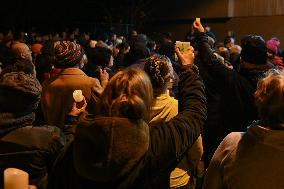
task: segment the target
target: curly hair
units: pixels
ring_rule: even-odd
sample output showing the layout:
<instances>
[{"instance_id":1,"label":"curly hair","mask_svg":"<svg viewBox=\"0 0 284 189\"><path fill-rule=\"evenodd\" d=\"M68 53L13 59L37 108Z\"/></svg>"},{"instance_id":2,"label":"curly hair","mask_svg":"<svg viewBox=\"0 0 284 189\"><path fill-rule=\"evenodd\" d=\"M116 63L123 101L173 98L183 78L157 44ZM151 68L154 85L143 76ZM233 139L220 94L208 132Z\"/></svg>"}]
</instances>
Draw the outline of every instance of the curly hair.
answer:
<instances>
[{"instance_id":1,"label":"curly hair","mask_svg":"<svg viewBox=\"0 0 284 189\"><path fill-rule=\"evenodd\" d=\"M258 111L262 121L268 126L272 128L277 129L283 128L284 127L280 125L284 123L284 116L283 118L284 110L284 71L276 70L271 70L266 74L268 75L258 82L258 84L257 89L255 93L255 102L258 109Z\"/></svg>"},{"instance_id":2,"label":"curly hair","mask_svg":"<svg viewBox=\"0 0 284 189\"><path fill-rule=\"evenodd\" d=\"M158 96L166 91L168 87L170 80L173 79L173 68L171 62L169 58L163 55L157 55L155 54L148 58L145 62L144 70L148 75L150 78L153 88L155 98L157 96Z\"/></svg>"}]
</instances>

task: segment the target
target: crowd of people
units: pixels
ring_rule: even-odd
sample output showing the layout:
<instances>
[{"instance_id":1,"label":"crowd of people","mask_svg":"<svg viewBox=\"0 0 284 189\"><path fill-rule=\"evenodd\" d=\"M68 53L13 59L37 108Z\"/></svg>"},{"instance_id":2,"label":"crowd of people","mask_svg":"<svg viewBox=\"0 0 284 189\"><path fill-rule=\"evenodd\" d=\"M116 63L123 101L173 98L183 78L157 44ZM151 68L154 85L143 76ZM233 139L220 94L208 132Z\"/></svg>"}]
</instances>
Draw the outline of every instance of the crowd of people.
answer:
<instances>
[{"instance_id":1,"label":"crowd of people","mask_svg":"<svg viewBox=\"0 0 284 189\"><path fill-rule=\"evenodd\" d=\"M245 35L238 46L235 42L235 35L231 30L222 43L218 42L213 33L199 21L193 21L193 30L189 38L191 45L186 53L177 49L170 35L165 34L156 39L151 39L146 35L132 31L128 37L104 34L80 33L78 29L70 34L58 33L44 35L20 33L14 35L10 33L0 34L0 188L3 187L3 173L6 168L13 167L28 172L31 188L44 189L135 188L221 189L284 188L284 166L282 160L284 156L284 118L282 113L284 108L284 74L283 53L280 48L280 41L275 36L266 41L259 35ZM73 95L74 90L82 90L83 100L76 102Z\"/></svg>"}]
</instances>

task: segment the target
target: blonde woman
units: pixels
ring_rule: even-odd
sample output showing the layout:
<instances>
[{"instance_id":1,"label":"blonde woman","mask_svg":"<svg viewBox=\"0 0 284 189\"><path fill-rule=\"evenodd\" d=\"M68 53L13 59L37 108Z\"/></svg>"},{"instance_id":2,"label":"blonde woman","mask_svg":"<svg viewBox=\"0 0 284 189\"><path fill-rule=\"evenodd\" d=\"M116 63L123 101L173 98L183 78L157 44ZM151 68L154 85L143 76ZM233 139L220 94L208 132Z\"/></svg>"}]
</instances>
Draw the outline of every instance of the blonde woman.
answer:
<instances>
[{"instance_id":1,"label":"blonde woman","mask_svg":"<svg viewBox=\"0 0 284 189\"><path fill-rule=\"evenodd\" d=\"M169 121L178 114L178 100L177 100L169 95L169 91L171 87L173 79L174 79L173 68L169 58L163 55L153 55L147 59L145 63L144 69L150 78L153 87L154 97L154 103L151 110L151 119L149 125L156 125L162 122L167 122ZM176 168L171 172L170 179L170 188L194 188L195 184L195 181L193 173L196 169L197 165L199 162L203 153L202 136L201 138L201 134L196 141Z\"/></svg>"}]
</instances>

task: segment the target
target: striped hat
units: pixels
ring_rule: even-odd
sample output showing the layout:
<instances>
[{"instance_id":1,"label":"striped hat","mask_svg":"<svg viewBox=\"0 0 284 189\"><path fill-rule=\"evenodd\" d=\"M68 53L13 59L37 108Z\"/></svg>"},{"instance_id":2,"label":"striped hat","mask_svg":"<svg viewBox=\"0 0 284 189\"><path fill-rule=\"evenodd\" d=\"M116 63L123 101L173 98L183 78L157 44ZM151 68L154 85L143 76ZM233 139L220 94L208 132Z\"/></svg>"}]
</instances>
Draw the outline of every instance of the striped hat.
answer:
<instances>
[{"instance_id":1,"label":"striped hat","mask_svg":"<svg viewBox=\"0 0 284 189\"><path fill-rule=\"evenodd\" d=\"M54 47L55 61L54 65L58 68L67 68L74 67L80 63L83 57L84 53L84 52L81 46L80 45L70 41L58 41L54 43Z\"/></svg>"}]
</instances>

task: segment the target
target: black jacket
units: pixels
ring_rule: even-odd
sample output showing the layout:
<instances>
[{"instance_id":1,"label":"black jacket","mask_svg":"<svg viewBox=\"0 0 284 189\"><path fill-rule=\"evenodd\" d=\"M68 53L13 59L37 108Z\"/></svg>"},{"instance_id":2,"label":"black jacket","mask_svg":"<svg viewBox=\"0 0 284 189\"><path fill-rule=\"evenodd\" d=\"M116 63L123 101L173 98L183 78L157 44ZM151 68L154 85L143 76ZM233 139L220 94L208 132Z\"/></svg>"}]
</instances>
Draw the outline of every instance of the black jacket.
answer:
<instances>
[{"instance_id":1,"label":"black jacket","mask_svg":"<svg viewBox=\"0 0 284 189\"><path fill-rule=\"evenodd\" d=\"M77 189L100 188L169 188L169 183L170 173L182 158L186 152L196 140L200 133L206 117L206 105L203 84L198 75L197 70L190 67L186 68L183 68L180 76L179 91L180 89L179 110L179 114L169 122L164 125L158 125L149 128L149 147L137 163L125 174L117 178L109 179L109 181L101 182L96 181L96 178L90 179L83 178L76 170L79 170L74 165L74 155L74 144L71 144L70 146L58 161L55 166L49 187L51 189ZM104 120L100 118L94 118L91 126L96 127ZM122 118L103 118L113 120L113 123L118 123ZM102 169L101 174L108 174ZM129 125L129 121L125 120L124 123ZM132 126L140 126L135 124ZM106 169L109 170L109 165Z\"/></svg>"},{"instance_id":2,"label":"black jacket","mask_svg":"<svg viewBox=\"0 0 284 189\"><path fill-rule=\"evenodd\" d=\"M29 183L37 186L37 189L42 189L46 188L48 174L57 156L62 149L65 143L65 139L59 128L50 126L39 126L35 127L31 125L34 119L34 115L18 116L7 113L0 113L0 184L0 189L3 184L3 173L5 169L11 167L23 170L29 173Z\"/></svg>"},{"instance_id":3,"label":"black jacket","mask_svg":"<svg viewBox=\"0 0 284 189\"><path fill-rule=\"evenodd\" d=\"M198 62L197 64L199 68L201 76L204 82L205 86L207 102L208 118L205 123L203 136L205 149L205 153L210 153L210 157L212 156L215 150L224 137L231 132L236 131L246 131L247 127L253 122L251 121L258 119L257 110L254 103L254 92L255 92L258 80L263 77L265 73L270 67L269 65L265 64L256 65L251 67L241 68L239 72L230 69L220 62L216 56L208 43L207 35L203 33L198 33L197 36ZM208 150L208 145L210 146Z\"/></svg>"}]
</instances>

